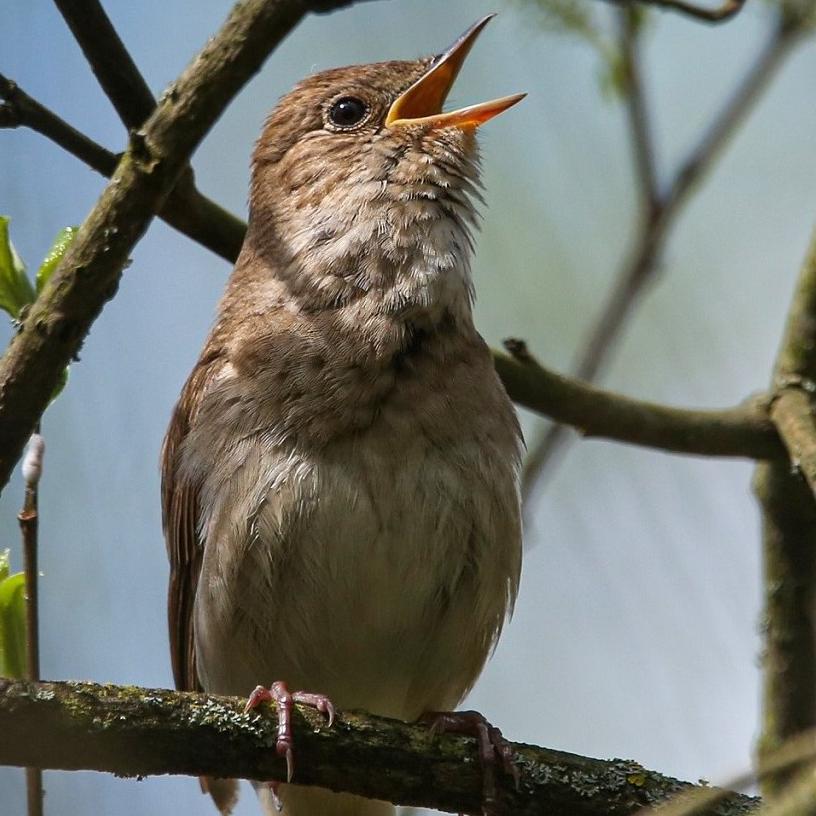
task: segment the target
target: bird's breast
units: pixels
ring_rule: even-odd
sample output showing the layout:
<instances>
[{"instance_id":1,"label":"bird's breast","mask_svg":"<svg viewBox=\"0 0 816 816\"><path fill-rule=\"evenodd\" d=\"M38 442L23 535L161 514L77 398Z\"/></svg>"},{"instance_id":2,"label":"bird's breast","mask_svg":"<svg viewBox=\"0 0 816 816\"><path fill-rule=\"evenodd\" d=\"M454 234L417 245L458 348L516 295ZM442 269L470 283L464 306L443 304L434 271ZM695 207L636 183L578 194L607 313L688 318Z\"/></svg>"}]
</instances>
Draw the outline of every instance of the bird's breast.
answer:
<instances>
[{"instance_id":1,"label":"bird's breast","mask_svg":"<svg viewBox=\"0 0 816 816\"><path fill-rule=\"evenodd\" d=\"M519 443L512 411L491 369L466 363L464 358L432 383L403 372L380 399L365 427L314 446L297 437L282 438L273 427L230 451L229 479L223 472L209 494L205 556L197 603L196 634L200 668L207 688L232 693L278 678L334 695L339 706L359 707L409 719L426 708L453 706L477 676L511 604L518 578L520 550L516 477Z\"/></svg>"}]
</instances>

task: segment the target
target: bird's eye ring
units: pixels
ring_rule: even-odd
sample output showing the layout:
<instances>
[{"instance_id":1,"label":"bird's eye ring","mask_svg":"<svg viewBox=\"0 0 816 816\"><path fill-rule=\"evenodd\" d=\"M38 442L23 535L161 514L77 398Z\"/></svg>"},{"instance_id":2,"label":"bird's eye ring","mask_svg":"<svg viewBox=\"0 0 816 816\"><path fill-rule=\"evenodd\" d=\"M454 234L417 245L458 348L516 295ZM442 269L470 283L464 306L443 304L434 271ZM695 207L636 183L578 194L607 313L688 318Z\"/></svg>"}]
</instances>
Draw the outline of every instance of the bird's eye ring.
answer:
<instances>
[{"instance_id":1,"label":"bird's eye ring","mask_svg":"<svg viewBox=\"0 0 816 816\"><path fill-rule=\"evenodd\" d=\"M359 124L364 120L368 113L368 107L365 102L356 97L350 96L344 96L334 101L330 106L328 110L328 118L332 125L339 128L350 128Z\"/></svg>"}]
</instances>

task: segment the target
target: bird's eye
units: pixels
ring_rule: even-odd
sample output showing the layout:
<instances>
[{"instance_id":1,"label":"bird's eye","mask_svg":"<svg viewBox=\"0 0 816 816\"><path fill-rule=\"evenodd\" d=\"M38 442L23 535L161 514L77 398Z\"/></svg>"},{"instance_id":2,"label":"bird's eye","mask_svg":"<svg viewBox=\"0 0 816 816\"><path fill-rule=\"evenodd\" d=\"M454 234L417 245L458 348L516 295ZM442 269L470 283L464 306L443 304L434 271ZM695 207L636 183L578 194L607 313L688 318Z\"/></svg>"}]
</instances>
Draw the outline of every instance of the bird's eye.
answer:
<instances>
[{"instance_id":1,"label":"bird's eye","mask_svg":"<svg viewBox=\"0 0 816 816\"><path fill-rule=\"evenodd\" d=\"M364 119L368 112L368 107L363 101L355 97L347 96L349 97L343 97L333 102L329 109L328 114L329 119L333 125L342 128L347 128L352 127L358 124Z\"/></svg>"}]
</instances>

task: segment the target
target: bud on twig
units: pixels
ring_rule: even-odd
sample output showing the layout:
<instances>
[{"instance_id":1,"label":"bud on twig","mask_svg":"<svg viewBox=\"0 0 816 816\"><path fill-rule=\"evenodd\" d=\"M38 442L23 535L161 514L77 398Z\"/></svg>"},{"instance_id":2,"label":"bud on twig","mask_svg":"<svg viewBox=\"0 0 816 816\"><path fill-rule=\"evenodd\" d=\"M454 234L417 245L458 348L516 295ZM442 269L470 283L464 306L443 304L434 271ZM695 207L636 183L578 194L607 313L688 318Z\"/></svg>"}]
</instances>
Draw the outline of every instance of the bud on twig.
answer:
<instances>
[{"instance_id":1,"label":"bud on twig","mask_svg":"<svg viewBox=\"0 0 816 816\"><path fill-rule=\"evenodd\" d=\"M27 487L32 488L38 484L41 475L45 445L43 437L38 433L33 433L30 438L22 464L22 474Z\"/></svg>"}]
</instances>

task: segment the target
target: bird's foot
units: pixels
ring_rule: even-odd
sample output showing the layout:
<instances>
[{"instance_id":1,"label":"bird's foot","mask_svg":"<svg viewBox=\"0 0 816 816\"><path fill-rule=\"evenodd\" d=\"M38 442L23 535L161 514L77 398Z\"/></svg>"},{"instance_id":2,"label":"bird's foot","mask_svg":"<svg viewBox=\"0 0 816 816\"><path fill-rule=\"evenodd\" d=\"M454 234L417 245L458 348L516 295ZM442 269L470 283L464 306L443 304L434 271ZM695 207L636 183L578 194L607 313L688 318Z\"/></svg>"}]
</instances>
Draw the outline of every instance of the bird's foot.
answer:
<instances>
[{"instance_id":1,"label":"bird's foot","mask_svg":"<svg viewBox=\"0 0 816 816\"><path fill-rule=\"evenodd\" d=\"M278 713L278 730L276 744L276 752L278 756L286 758L287 770L287 782L291 782L294 769L291 717L294 704L298 703L312 707L326 716L329 728L333 723L336 711L330 699L323 695L301 691L290 692L284 681L276 681L268 688L259 685L252 691L244 708L244 713L251 711L263 702L270 701L275 703ZM272 791L272 796L277 799L276 786Z\"/></svg>"},{"instance_id":2,"label":"bird's foot","mask_svg":"<svg viewBox=\"0 0 816 816\"><path fill-rule=\"evenodd\" d=\"M483 773L483 816L493 816L498 813L499 806L496 782L496 768L498 764L505 774L511 777L517 790L520 783L520 773L514 762L515 752L498 728L490 724L483 715L475 711L464 711L460 712L427 712L419 720L429 724L432 733L451 732L475 737L478 745L480 762Z\"/></svg>"}]
</instances>

